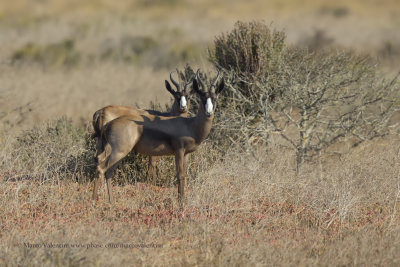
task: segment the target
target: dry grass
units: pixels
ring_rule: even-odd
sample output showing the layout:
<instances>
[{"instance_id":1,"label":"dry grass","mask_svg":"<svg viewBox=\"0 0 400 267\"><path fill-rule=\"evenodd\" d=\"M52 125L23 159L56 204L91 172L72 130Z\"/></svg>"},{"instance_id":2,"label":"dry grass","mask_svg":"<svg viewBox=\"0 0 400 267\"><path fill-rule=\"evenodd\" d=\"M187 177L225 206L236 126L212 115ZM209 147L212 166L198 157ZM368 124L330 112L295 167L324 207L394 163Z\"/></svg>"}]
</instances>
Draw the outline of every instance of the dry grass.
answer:
<instances>
[{"instance_id":1,"label":"dry grass","mask_svg":"<svg viewBox=\"0 0 400 267\"><path fill-rule=\"evenodd\" d=\"M86 67L77 67L69 71L53 71L45 72L30 67L18 68L2 68L6 74L0 74L1 85L0 100L1 109L0 114L0 131L17 132L24 130L31 129L34 125L63 116L71 118L76 122L81 122L85 124L91 121L93 113L100 108L112 104L119 105L138 106L142 108L150 108L151 100L163 106L172 102L171 97L165 88L164 80L169 78L169 71L164 69L158 71L148 67L140 67L117 64L102 64L98 66Z\"/></svg>"},{"instance_id":2,"label":"dry grass","mask_svg":"<svg viewBox=\"0 0 400 267\"><path fill-rule=\"evenodd\" d=\"M250 156L238 157L236 151L227 154L222 161L200 170L198 174L190 177L185 210L179 211L175 187L158 187L140 183L114 187L116 202L112 207L106 202L106 191L102 192L100 200L94 204L89 201L91 187L88 183L80 184L66 179L59 181L53 180L42 183L37 180L10 180L2 182L0 195L1 229L1 239L0 262L4 265L98 265L102 266L127 264L148 265L275 265L279 266L296 265L327 265L332 266L355 265L378 265L393 266L399 264L400 208L398 138L388 138L371 143L366 143L339 159L321 157L320 161L305 166L302 172L297 178L294 171L294 156L278 145L257 153L257 159ZM209 146L196 154L194 162L207 159ZM117 244L118 248L109 248L111 242ZM76 243L84 247L73 248Z\"/></svg>"}]
</instances>

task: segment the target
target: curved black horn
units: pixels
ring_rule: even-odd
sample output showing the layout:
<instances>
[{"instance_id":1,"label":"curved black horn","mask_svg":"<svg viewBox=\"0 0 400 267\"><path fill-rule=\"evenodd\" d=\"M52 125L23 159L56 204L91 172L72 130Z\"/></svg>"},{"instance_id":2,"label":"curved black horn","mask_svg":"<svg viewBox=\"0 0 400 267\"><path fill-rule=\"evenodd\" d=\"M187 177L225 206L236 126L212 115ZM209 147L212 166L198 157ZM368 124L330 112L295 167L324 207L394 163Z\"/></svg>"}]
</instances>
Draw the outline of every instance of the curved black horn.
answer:
<instances>
[{"instance_id":1,"label":"curved black horn","mask_svg":"<svg viewBox=\"0 0 400 267\"><path fill-rule=\"evenodd\" d=\"M201 86L203 91L205 91L205 86L203 82L200 77L200 75L199 68L196 73L196 76L195 77L199 82Z\"/></svg>"},{"instance_id":2,"label":"curved black horn","mask_svg":"<svg viewBox=\"0 0 400 267\"><path fill-rule=\"evenodd\" d=\"M180 91L180 87L179 83L178 83L173 79L172 74L174 72L173 70L170 74L170 79L173 84L174 84L177 89L178 93Z\"/></svg>"},{"instance_id":3,"label":"curved black horn","mask_svg":"<svg viewBox=\"0 0 400 267\"><path fill-rule=\"evenodd\" d=\"M217 72L218 70L217 75L214 81L212 82L211 87L215 87L218 80L220 76L220 71L218 68Z\"/></svg>"}]
</instances>

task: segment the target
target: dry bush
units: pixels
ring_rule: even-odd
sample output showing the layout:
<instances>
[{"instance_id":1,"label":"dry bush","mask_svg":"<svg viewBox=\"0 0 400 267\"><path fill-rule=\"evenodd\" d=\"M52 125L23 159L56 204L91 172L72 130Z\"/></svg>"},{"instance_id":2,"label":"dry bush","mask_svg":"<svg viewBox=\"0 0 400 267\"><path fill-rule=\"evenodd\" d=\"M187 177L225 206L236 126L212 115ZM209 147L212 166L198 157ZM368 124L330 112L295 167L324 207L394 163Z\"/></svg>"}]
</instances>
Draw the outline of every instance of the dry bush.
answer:
<instances>
[{"instance_id":1,"label":"dry bush","mask_svg":"<svg viewBox=\"0 0 400 267\"><path fill-rule=\"evenodd\" d=\"M326 51L311 52L307 49L288 47L285 43L284 32L270 31L267 26L259 22L246 23L238 22L232 32L218 36L210 53L210 58L217 67L222 69L227 77L227 88L224 92L221 111L216 121L217 135L213 138L222 138L226 136L246 149L260 143L268 143L269 134L272 132L280 134L296 152L297 170L304 161L312 158L339 141L350 139L355 144L390 133L389 121L400 106L400 93L397 77L387 81L371 60L348 52Z\"/></svg>"},{"instance_id":2,"label":"dry bush","mask_svg":"<svg viewBox=\"0 0 400 267\"><path fill-rule=\"evenodd\" d=\"M239 21L235 25L234 29L230 33L220 35L215 38L214 45L209 51L211 61L218 67L233 75L230 80L236 83L236 90L251 101L255 101L259 100L259 93L255 91L254 83L261 82L266 85L271 82L268 78L277 66L285 47L285 36L284 32L272 30L265 24L258 22L243 23ZM273 85L271 85L267 95L271 97L275 94Z\"/></svg>"},{"instance_id":3,"label":"dry bush","mask_svg":"<svg viewBox=\"0 0 400 267\"><path fill-rule=\"evenodd\" d=\"M32 111L32 104L30 101L29 103L23 104L13 108L9 110L5 108L1 111L0 112L0 132L10 132L12 129L17 128L24 124ZM8 96L2 97L0 95L0 104L4 107L7 107L9 102Z\"/></svg>"},{"instance_id":4,"label":"dry bush","mask_svg":"<svg viewBox=\"0 0 400 267\"><path fill-rule=\"evenodd\" d=\"M280 77L276 75L282 64L282 58L286 51L285 36L284 32L273 30L262 22L253 22L247 23L237 22L233 30L226 34L221 34L215 38L214 45L209 51L210 61L223 71L226 81L226 88L221 94L213 131L211 135L213 140L218 141L218 146L226 148L234 144L239 145L246 151L251 150L253 145L260 143L267 143L269 135L269 121L268 115L270 108L269 102L274 100L280 95L279 89Z\"/></svg>"},{"instance_id":5,"label":"dry bush","mask_svg":"<svg viewBox=\"0 0 400 267\"><path fill-rule=\"evenodd\" d=\"M352 139L352 144L356 145L364 141L385 135L390 133L389 121L400 106L399 84L396 77L392 80L387 81L371 62L367 59L344 52L322 52L314 54L309 54L303 50L293 49L286 54L288 64L283 65L280 73L282 93L274 104L278 116L271 112L272 131L279 132L291 145L297 152L297 165L300 166L304 161L313 157L339 141ZM294 129L295 134L291 136L290 129Z\"/></svg>"},{"instance_id":6,"label":"dry bush","mask_svg":"<svg viewBox=\"0 0 400 267\"><path fill-rule=\"evenodd\" d=\"M50 122L43 125L39 125L30 130L24 131L14 140L10 140L7 146L3 148L2 155L4 159L1 164L3 170L6 174L4 178L13 180L28 179L39 180L43 182L48 180L52 181L62 179L80 180L94 170L93 157L94 150L90 148L95 144L89 139L89 135L85 128L76 126L69 120L64 117Z\"/></svg>"}]
</instances>

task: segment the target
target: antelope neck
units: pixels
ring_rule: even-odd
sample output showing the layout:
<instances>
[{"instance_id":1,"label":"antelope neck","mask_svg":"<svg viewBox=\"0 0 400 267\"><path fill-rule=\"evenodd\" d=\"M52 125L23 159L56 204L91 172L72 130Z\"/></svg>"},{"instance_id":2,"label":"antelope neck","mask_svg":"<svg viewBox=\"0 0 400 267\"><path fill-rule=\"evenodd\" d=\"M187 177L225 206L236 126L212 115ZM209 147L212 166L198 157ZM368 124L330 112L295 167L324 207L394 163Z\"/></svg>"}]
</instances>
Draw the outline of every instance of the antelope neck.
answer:
<instances>
[{"instance_id":1,"label":"antelope neck","mask_svg":"<svg viewBox=\"0 0 400 267\"><path fill-rule=\"evenodd\" d=\"M213 115L209 116L208 117L205 113L205 109L204 104L200 103L198 111L196 116L194 119L194 123L195 135L196 143L199 144L207 137L212 127Z\"/></svg>"}]
</instances>

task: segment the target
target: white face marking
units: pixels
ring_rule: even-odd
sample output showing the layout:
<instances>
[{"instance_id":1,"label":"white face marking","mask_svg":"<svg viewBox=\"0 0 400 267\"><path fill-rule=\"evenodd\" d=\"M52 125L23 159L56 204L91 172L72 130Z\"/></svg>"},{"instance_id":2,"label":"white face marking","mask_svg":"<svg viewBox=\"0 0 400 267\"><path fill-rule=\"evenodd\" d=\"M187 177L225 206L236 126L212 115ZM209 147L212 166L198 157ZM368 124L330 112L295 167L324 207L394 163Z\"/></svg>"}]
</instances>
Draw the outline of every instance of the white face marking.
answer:
<instances>
[{"instance_id":1,"label":"white face marking","mask_svg":"<svg viewBox=\"0 0 400 267\"><path fill-rule=\"evenodd\" d=\"M185 96L181 96L180 101L180 108L181 110L185 110L187 107L187 102Z\"/></svg>"},{"instance_id":2,"label":"white face marking","mask_svg":"<svg viewBox=\"0 0 400 267\"><path fill-rule=\"evenodd\" d=\"M211 115L213 112L213 105L211 99L212 98L207 98L207 101L205 106L205 110L207 115Z\"/></svg>"}]
</instances>

